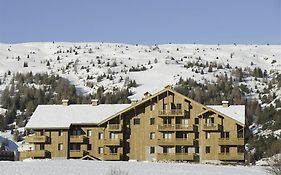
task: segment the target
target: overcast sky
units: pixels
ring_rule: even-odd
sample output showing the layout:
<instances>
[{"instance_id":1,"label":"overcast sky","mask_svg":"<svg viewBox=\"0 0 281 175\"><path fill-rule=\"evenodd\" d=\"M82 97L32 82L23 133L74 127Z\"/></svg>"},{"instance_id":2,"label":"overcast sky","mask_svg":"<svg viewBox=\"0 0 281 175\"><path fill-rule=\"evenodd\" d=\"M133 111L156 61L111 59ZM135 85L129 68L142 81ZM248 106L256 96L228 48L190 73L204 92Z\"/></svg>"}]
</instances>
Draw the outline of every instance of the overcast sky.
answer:
<instances>
[{"instance_id":1,"label":"overcast sky","mask_svg":"<svg viewBox=\"0 0 281 175\"><path fill-rule=\"evenodd\" d=\"M97 42L108 42L153 44L174 43L231 44L234 43L246 44L250 43L261 44L271 43L272 44L281 44L281 0L168 0L78 0L0 0L0 42L5 43L35 42L46 41Z\"/></svg>"}]
</instances>

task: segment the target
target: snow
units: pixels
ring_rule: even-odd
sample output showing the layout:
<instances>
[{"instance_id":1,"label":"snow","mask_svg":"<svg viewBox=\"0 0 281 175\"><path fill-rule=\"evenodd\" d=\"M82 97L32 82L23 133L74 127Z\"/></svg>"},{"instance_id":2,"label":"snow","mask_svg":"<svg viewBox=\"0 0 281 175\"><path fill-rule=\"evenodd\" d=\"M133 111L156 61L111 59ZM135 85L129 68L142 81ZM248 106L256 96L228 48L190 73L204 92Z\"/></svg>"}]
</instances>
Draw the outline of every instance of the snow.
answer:
<instances>
[{"instance_id":1,"label":"snow","mask_svg":"<svg viewBox=\"0 0 281 175\"><path fill-rule=\"evenodd\" d=\"M7 150L12 151L17 151L17 150L19 146L20 145L13 140L13 136L10 131L2 132L0 130L0 146L2 142L6 139L8 139L8 145L6 147Z\"/></svg>"},{"instance_id":2,"label":"snow","mask_svg":"<svg viewBox=\"0 0 281 175\"><path fill-rule=\"evenodd\" d=\"M94 174L103 175L126 175L124 174L133 175L184 175L186 174L199 175L266 175L270 174L263 168L265 167L255 166L248 167L244 166L224 166L214 165L200 164L178 163L166 163L144 162L126 162L94 161L72 160L27 160L22 162L0 162L0 169L1 175L8 175L12 174L23 175L45 175L62 174L75 175L79 174L88 175Z\"/></svg>"},{"instance_id":3,"label":"snow","mask_svg":"<svg viewBox=\"0 0 281 175\"><path fill-rule=\"evenodd\" d=\"M245 124L245 105L231 105L227 107L223 107L222 105L206 105L209 107L216 110L217 111L226 115L238 121L243 124Z\"/></svg>"},{"instance_id":4,"label":"snow","mask_svg":"<svg viewBox=\"0 0 281 175\"><path fill-rule=\"evenodd\" d=\"M76 124L91 123L96 124L118 112L130 106L130 104L100 104L96 106L84 104L78 105L70 105L66 106L62 105L39 105L36 109L31 118L26 125L26 128L32 128L30 129L41 128L68 128L72 124Z\"/></svg>"}]
</instances>

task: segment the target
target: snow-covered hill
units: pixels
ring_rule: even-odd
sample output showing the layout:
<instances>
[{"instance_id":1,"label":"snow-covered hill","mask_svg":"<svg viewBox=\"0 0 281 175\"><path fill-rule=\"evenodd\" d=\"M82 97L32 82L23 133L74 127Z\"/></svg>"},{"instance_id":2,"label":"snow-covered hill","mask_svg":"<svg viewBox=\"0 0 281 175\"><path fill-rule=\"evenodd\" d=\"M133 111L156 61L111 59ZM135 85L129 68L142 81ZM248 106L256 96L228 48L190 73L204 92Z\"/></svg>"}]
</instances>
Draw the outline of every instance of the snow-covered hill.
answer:
<instances>
[{"instance_id":1,"label":"snow-covered hill","mask_svg":"<svg viewBox=\"0 0 281 175\"><path fill-rule=\"evenodd\" d=\"M134 94L131 98L141 98L146 91L151 92L161 89L168 84L175 84L181 77L184 79L188 77L192 78L200 82L216 80L216 75L230 74L231 70L226 67L231 67L252 68L259 67L269 73L269 78L277 72L281 71L281 45L203 45L191 44L187 45L177 44L155 45L151 46L141 45L132 45L112 43L55 43L33 43L11 44L0 44L0 78L2 83L0 90L3 90L14 72L48 72L52 74L57 74L68 79L76 86L80 93L89 93L94 92L99 86L103 86L110 90L116 87L123 88L128 79L135 80L139 86L131 89ZM261 89L267 85L258 82L253 79L247 79L246 85L252 88L256 86ZM200 67L201 62L203 64L215 64L221 66L220 68L215 68L210 72L208 72L208 67ZM190 67L184 67L190 63L195 63ZM276 93L281 97L281 92ZM197 62L199 66L194 66Z\"/></svg>"}]
</instances>

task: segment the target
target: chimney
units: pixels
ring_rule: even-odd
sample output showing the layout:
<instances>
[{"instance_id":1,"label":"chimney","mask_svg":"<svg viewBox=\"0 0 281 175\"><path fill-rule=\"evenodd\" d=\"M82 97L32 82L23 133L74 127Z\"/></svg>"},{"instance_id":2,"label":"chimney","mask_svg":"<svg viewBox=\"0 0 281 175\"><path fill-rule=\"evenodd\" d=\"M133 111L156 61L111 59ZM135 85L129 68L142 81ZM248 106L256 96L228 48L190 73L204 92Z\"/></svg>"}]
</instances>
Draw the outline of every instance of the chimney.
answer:
<instances>
[{"instance_id":1,"label":"chimney","mask_svg":"<svg viewBox=\"0 0 281 175\"><path fill-rule=\"evenodd\" d=\"M222 101L222 106L225 107L229 107L229 102L227 101Z\"/></svg>"},{"instance_id":2,"label":"chimney","mask_svg":"<svg viewBox=\"0 0 281 175\"><path fill-rule=\"evenodd\" d=\"M91 100L92 106L97 106L98 104L98 99L93 99Z\"/></svg>"},{"instance_id":3,"label":"chimney","mask_svg":"<svg viewBox=\"0 0 281 175\"><path fill-rule=\"evenodd\" d=\"M69 100L67 99L62 99L62 105L64 106L68 106L68 104Z\"/></svg>"},{"instance_id":4,"label":"chimney","mask_svg":"<svg viewBox=\"0 0 281 175\"><path fill-rule=\"evenodd\" d=\"M133 105L137 103L139 101L136 99L131 99L131 105Z\"/></svg>"},{"instance_id":5,"label":"chimney","mask_svg":"<svg viewBox=\"0 0 281 175\"><path fill-rule=\"evenodd\" d=\"M152 95L148 92L145 92L144 94L144 98L150 97Z\"/></svg>"}]
</instances>

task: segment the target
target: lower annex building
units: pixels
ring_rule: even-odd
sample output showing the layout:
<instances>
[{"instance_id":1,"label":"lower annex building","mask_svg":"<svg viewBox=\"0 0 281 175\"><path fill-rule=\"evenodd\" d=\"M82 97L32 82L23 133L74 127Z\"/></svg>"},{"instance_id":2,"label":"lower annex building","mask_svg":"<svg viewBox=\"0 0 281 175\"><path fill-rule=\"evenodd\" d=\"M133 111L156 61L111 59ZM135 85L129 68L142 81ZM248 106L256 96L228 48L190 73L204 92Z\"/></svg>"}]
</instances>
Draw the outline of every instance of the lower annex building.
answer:
<instances>
[{"instance_id":1,"label":"lower annex building","mask_svg":"<svg viewBox=\"0 0 281 175\"><path fill-rule=\"evenodd\" d=\"M171 86L167 86L162 90L154 94L145 93L143 99L139 101L134 101L130 104L98 104L98 100L92 100L92 104L77 104L69 105L67 100L63 100L63 105L39 105L31 117L25 128L34 134L32 134L26 137L26 141L32 145L28 150L20 152L20 159L30 158L73 159L79 158L86 159L109 160L119 160L176 161L212 162L223 161L244 161L244 147L245 105L229 105L227 101L223 101L223 105L212 105L206 106L195 101L175 91Z\"/></svg>"}]
</instances>

